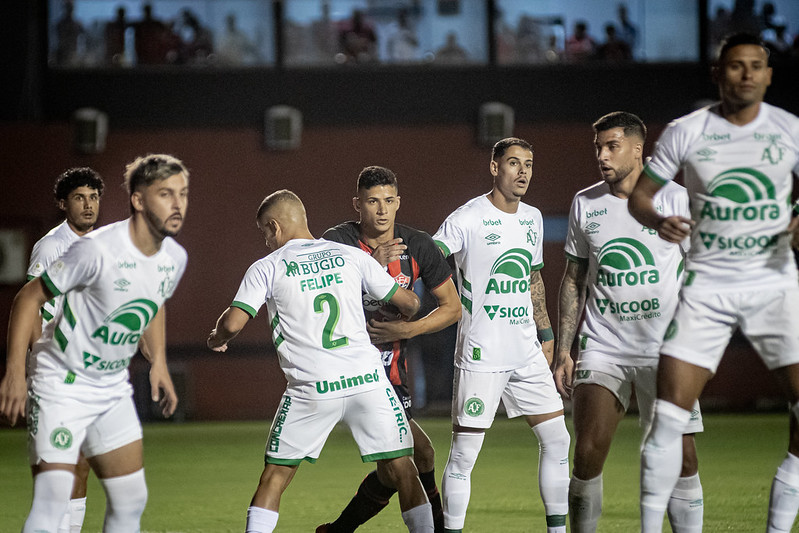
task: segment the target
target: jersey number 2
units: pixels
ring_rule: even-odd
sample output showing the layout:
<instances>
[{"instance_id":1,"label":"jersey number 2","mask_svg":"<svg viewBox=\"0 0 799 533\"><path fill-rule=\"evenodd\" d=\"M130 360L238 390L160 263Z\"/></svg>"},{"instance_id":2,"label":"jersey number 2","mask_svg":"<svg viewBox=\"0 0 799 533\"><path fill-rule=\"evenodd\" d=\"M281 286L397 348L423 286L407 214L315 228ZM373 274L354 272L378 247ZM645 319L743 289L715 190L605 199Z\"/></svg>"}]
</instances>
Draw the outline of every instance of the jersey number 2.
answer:
<instances>
[{"instance_id":1,"label":"jersey number 2","mask_svg":"<svg viewBox=\"0 0 799 533\"><path fill-rule=\"evenodd\" d=\"M334 331L340 316L340 312L338 302L332 294L324 293L317 296L314 300L314 312L319 313L324 312L323 303L327 302L329 309L329 314L322 333L322 344L325 349L334 349L339 347L348 345L348 339L346 336L335 339L332 338Z\"/></svg>"}]
</instances>

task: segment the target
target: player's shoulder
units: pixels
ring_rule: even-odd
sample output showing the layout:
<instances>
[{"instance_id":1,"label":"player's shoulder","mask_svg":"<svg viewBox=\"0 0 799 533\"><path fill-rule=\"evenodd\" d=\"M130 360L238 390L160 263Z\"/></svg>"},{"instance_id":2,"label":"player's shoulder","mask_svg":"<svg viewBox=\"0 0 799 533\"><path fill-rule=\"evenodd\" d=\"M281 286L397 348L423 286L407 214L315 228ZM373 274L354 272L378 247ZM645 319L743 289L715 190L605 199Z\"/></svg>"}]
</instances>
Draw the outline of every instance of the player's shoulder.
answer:
<instances>
[{"instance_id":1,"label":"player's shoulder","mask_svg":"<svg viewBox=\"0 0 799 533\"><path fill-rule=\"evenodd\" d=\"M395 236L403 239L404 243L408 244L412 242L420 242L424 243L428 242L432 243L432 239L427 232L402 224L395 224Z\"/></svg>"},{"instance_id":2,"label":"player's shoulder","mask_svg":"<svg viewBox=\"0 0 799 533\"><path fill-rule=\"evenodd\" d=\"M791 131L793 135L799 134L799 117L792 113L782 108L765 103L761 104L767 114L767 120L772 123Z\"/></svg>"},{"instance_id":3,"label":"player's shoulder","mask_svg":"<svg viewBox=\"0 0 799 533\"><path fill-rule=\"evenodd\" d=\"M517 210L516 214L518 218L528 218L532 217L541 220L542 216L541 211L536 207L532 205L528 204L524 202L520 202Z\"/></svg>"},{"instance_id":4,"label":"player's shoulder","mask_svg":"<svg viewBox=\"0 0 799 533\"><path fill-rule=\"evenodd\" d=\"M468 217L473 216L475 212L481 212L488 208L487 207L486 202L490 203L484 194L471 199L466 202L454 210L448 217L448 219L468 219Z\"/></svg>"},{"instance_id":5,"label":"player's shoulder","mask_svg":"<svg viewBox=\"0 0 799 533\"><path fill-rule=\"evenodd\" d=\"M166 237L163 242L162 245L167 253L172 257L177 260L183 263L187 261L188 256L187 252L184 247L180 244L172 237Z\"/></svg>"},{"instance_id":6,"label":"player's shoulder","mask_svg":"<svg viewBox=\"0 0 799 533\"><path fill-rule=\"evenodd\" d=\"M599 199L611 193L607 184L603 181L599 181L577 192L574 197L574 201L583 202L590 201Z\"/></svg>"},{"instance_id":7,"label":"player's shoulder","mask_svg":"<svg viewBox=\"0 0 799 533\"><path fill-rule=\"evenodd\" d=\"M328 229L323 233L322 238L329 241L342 242L346 244L353 245L357 244L360 237L360 224L356 221L347 221L336 225Z\"/></svg>"}]
</instances>

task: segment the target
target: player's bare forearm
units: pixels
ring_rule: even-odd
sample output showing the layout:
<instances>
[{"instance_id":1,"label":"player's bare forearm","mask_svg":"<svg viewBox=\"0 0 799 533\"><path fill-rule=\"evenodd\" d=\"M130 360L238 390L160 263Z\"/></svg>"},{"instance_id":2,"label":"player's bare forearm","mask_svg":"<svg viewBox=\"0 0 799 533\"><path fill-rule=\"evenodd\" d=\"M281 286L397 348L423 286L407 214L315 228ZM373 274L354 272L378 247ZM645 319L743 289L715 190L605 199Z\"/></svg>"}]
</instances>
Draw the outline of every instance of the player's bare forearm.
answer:
<instances>
[{"instance_id":1,"label":"player's bare forearm","mask_svg":"<svg viewBox=\"0 0 799 533\"><path fill-rule=\"evenodd\" d=\"M584 307L587 272L587 261L576 262L568 259L559 292L557 352L558 358L556 362L570 356L572 344L577 333L581 315Z\"/></svg>"},{"instance_id":2,"label":"player's bare forearm","mask_svg":"<svg viewBox=\"0 0 799 533\"><path fill-rule=\"evenodd\" d=\"M437 332L458 321L461 315L461 304L454 284L451 279L431 291L437 299L439 305L424 317L413 321L398 320L394 321L380 321L372 320L366 325L372 342L378 344L411 338L419 335Z\"/></svg>"},{"instance_id":3,"label":"player's bare forearm","mask_svg":"<svg viewBox=\"0 0 799 533\"><path fill-rule=\"evenodd\" d=\"M222 352L226 351L228 342L234 338L243 328L251 317L244 311L237 307L230 307L224 311L217 321L216 326L211 332L207 340L208 347L215 351Z\"/></svg>"},{"instance_id":4,"label":"player's bare forearm","mask_svg":"<svg viewBox=\"0 0 799 533\"><path fill-rule=\"evenodd\" d=\"M531 299L533 307L533 316L538 332L552 328L546 305L546 297L545 288L540 270L531 272L530 283Z\"/></svg>"},{"instance_id":5,"label":"player's bare forearm","mask_svg":"<svg viewBox=\"0 0 799 533\"><path fill-rule=\"evenodd\" d=\"M39 313L41 306L53 296L39 278L35 278L26 284L16 295L11 307L7 342L6 372L0 384L0 412L13 426L19 418L24 418L27 393L26 369L25 364L28 349L33 332L41 319Z\"/></svg>"},{"instance_id":6,"label":"player's bare forearm","mask_svg":"<svg viewBox=\"0 0 799 533\"><path fill-rule=\"evenodd\" d=\"M415 315L418 311L420 307L420 301L417 295L413 291L399 287L394 293L390 299L390 303L397 307L402 315L409 318Z\"/></svg>"}]
</instances>

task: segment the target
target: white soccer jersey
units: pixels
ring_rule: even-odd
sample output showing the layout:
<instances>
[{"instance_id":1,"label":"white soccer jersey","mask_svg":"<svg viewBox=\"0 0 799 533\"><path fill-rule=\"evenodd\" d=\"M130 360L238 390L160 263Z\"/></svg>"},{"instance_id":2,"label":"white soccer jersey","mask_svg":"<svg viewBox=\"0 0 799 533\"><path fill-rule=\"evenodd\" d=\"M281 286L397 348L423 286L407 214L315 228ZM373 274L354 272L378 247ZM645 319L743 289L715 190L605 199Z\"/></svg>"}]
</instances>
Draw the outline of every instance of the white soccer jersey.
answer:
<instances>
[{"instance_id":1,"label":"white soccer jersey","mask_svg":"<svg viewBox=\"0 0 799 533\"><path fill-rule=\"evenodd\" d=\"M128 379L127 367L138 346L140 337L161 306L173 293L185 269L187 257L185 250L171 238L166 238L157 253L148 257L136 248L129 236L129 219L96 230L77 240L62 257L47 268L40 278L54 295L64 295L61 306L32 351L35 361L33 382L46 379L54 379L75 385L76 392L82 385L112 387Z\"/></svg>"},{"instance_id":2,"label":"white soccer jersey","mask_svg":"<svg viewBox=\"0 0 799 533\"><path fill-rule=\"evenodd\" d=\"M790 201L792 186L792 172L799 173L799 118L781 109L762 103L757 119L743 126L734 125L719 115L717 105L704 108L670 123L658 141L651 162L644 168L647 175L660 182L671 179L682 169L690 198L692 218L697 223L692 232L692 244L687 261L685 286L690 290L713 292L728 290L751 290L765 287L778 288L796 284L797 274L790 246L790 236L786 231L790 218Z\"/></svg>"},{"instance_id":3,"label":"white soccer jersey","mask_svg":"<svg viewBox=\"0 0 799 533\"><path fill-rule=\"evenodd\" d=\"M34 244L27 272L28 280L41 276L48 266L66 252L73 242L80 238L72 229L66 220L50 230L47 234ZM41 308L43 322L43 326L52 319L61 301L60 297L45 303Z\"/></svg>"},{"instance_id":4,"label":"white soccer jersey","mask_svg":"<svg viewBox=\"0 0 799 533\"><path fill-rule=\"evenodd\" d=\"M325 240L293 239L282 247L256 262L249 268L231 305L255 316L259 308L266 303L272 330L272 337L279 356L279 361L288 383L288 395L313 399L326 399L346 396L369 390L388 383L378 349L372 345L366 330L363 312L362 291L384 301L390 299L399 287L391 276L367 253L350 246Z\"/></svg>"},{"instance_id":5,"label":"white soccer jersey","mask_svg":"<svg viewBox=\"0 0 799 533\"><path fill-rule=\"evenodd\" d=\"M434 236L436 242L446 255L454 254L456 265L463 312L458 328L455 356L455 366L474 371L492 372L516 369L528 365L540 350L533 313L529 283L531 272L543 268L543 226L540 210L521 202L515 214L505 213L494 206L485 195L471 200L450 214Z\"/></svg>"},{"instance_id":6,"label":"white soccer jersey","mask_svg":"<svg viewBox=\"0 0 799 533\"><path fill-rule=\"evenodd\" d=\"M580 356L602 359L612 363L629 365L644 364L658 357L660 344L673 314L682 280L683 254L681 246L661 239L655 231L643 226L630 215L626 200L613 195L604 181L576 193L571 206L565 251L569 259L588 262L585 315L580 334ZM689 217L688 192L681 186L670 181L655 195L654 204L658 212L665 216L677 215Z\"/></svg>"}]
</instances>

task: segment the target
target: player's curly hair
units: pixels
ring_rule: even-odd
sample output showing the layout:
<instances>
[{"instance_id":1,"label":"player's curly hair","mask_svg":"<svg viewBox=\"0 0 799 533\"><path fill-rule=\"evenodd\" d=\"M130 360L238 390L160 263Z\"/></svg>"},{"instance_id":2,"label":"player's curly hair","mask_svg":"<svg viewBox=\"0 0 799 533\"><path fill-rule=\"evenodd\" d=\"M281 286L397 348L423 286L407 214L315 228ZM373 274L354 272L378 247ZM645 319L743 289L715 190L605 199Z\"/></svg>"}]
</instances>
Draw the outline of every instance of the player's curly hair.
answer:
<instances>
[{"instance_id":1,"label":"player's curly hair","mask_svg":"<svg viewBox=\"0 0 799 533\"><path fill-rule=\"evenodd\" d=\"M104 183L102 177L93 169L86 167L78 167L68 169L58 176L54 185L54 195L56 202L67 199L68 195L73 191L79 187L85 186L97 190L98 196L102 196L104 188Z\"/></svg>"}]
</instances>

